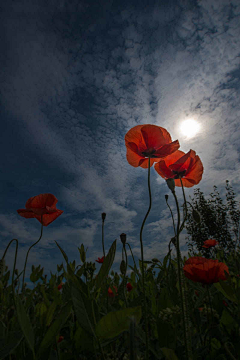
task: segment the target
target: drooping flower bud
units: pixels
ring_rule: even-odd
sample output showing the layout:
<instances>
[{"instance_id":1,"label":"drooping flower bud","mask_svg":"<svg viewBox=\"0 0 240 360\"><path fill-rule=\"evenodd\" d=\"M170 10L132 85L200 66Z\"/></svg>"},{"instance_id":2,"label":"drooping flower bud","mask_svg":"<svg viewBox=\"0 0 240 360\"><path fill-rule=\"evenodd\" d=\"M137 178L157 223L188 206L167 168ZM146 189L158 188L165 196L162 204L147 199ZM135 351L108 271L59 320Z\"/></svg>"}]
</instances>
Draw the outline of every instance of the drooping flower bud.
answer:
<instances>
[{"instance_id":1,"label":"drooping flower bud","mask_svg":"<svg viewBox=\"0 0 240 360\"><path fill-rule=\"evenodd\" d=\"M165 197L166 203L168 200L168 195L166 193Z\"/></svg>"},{"instance_id":2,"label":"drooping flower bud","mask_svg":"<svg viewBox=\"0 0 240 360\"><path fill-rule=\"evenodd\" d=\"M124 246L126 243L126 234L124 233L123 232L120 236L121 241Z\"/></svg>"},{"instance_id":3,"label":"drooping flower bud","mask_svg":"<svg viewBox=\"0 0 240 360\"><path fill-rule=\"evenodd\" d=\"M106 213L103 212L102 215L102 220L104 223L104 221L106 217Z\"/></svg>"},{"instance_id":4,"label":"drooping flower bud","mask_svg":"<svg viewBox=\"0 0 240 360\"><path fill-rule=\"evenodd\" d=\"M166 180L167 185L169 189L173 192L175 191L175 183L174 179L170 178Z\"/></svg>"}]
</instances>

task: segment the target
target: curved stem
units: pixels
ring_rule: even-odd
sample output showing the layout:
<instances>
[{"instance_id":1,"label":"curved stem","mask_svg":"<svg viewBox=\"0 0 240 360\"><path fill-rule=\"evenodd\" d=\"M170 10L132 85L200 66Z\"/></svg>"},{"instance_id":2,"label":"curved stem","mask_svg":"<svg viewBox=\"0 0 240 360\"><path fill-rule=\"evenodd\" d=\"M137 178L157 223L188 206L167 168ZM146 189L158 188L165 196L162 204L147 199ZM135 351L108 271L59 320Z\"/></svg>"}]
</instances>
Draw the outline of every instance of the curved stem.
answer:
<instances>
[{"instance_id":1,"label":"curved stem","mask_svg":"<svg viewBox=\"0 0 240 360\"><path fill-rule=\"evenodd\" d=\"M41 225L42 223L41 230L41 234L39 240L32 245L30 247L28 250L26 258L24 268L23 279L22 290L22 294L24 290L24 281L25 275L26 265L28 257L29 252L33 246L35 246L40 240L42 236L43 231L43 227L42 218L43 215L41 215Z\"/></svg>"},{"instance_id":2,"label":"curved stem","mask_svg":"<svg viewBox=\"0 0 240 360\"><path fill-rule=\"evenodd\" d=\"M140 281L140 275L138 271L134 257L129 243L125 243L128 245L131 252L132 257L134 262L134 265L137 270L137 274Z\"/></svg>"},{"instance_id":3,"label":"curved stem","mask_svg":"<svg viewBox=\"0 0 240 360\"><path fill-rule=\"evenodd\" d=\"M144 225L147 218L149 214L151 207L151 198L150 179L150 156L148 159L148 183L149 197L150 201L148 210L143 221L140 232L141 253L142 269L143 290L144 300L144 314L146 330L146 360L150 359L149 358L149 351L148 346L149 348L148 341L148 320L146 302L145 286L144 279L144 264L143 249L142 234Z\"/></svg>"}]
</instances>

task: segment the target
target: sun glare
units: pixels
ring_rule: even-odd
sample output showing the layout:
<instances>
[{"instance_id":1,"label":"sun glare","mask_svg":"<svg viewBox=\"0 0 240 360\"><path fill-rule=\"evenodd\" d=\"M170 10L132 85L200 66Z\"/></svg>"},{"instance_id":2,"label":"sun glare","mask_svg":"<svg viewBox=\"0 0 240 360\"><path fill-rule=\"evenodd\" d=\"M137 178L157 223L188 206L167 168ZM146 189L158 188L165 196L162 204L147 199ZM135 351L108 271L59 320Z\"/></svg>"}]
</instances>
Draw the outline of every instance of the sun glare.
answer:
<instances>
[{"instance_id":1,"label":"sun glare","mask_svg":"<svg viewBox=\"0 0 240 360\"><path fill-rule=\"evenodd\" d=\"M192 138L193 137L199 132L200 128L200 124L196 121L192 119L188 119L188 120L183 121L180 126L181 131L183 135L184 135L188 138Z\"/></svg>"}]
</instances>

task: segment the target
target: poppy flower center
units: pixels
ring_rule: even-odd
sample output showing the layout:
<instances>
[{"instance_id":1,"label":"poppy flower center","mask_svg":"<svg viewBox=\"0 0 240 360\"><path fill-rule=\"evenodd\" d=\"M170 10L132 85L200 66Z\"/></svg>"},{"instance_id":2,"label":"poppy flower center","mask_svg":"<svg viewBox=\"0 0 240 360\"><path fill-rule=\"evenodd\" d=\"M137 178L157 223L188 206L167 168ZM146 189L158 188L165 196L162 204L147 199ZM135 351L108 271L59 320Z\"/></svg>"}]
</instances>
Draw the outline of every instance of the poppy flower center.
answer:
<instances>
[{"instance_id":1,"label":"poppy flower center","mask_svg":"<svg viewBox=\"0 0 240 360\"><path fill-rule=\"evenodd\" d=\"M150 148L146 150L147 151L142 152L142 155L146 157L155 157L153 154L157 151L153 148Z\"/></svg>"},{"instance_id":2,"label":"poppy flower center","mask_svg":"<svg viewBox=\"0 0 240 360\"><path fill-rule=\"evenodd\" d=\"M184 177L184 176L186 172L186 170L181 171L177 171L173 170L172 172L175 174L174 179L179 179L181 176L181 178Z\"/></svg>"}]
</instances>

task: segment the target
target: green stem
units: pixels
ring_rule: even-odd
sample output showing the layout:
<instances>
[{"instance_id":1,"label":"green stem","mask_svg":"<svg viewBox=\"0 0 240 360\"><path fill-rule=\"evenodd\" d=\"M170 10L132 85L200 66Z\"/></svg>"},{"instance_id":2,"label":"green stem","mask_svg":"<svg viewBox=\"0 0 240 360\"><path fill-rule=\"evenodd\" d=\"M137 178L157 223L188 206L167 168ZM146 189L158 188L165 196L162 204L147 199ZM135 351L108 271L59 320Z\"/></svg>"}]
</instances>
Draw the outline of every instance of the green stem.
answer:
<instances>
[{"instance_id":1,"label":"green stem","mask_svg":"<svg viewBox=\"0 0 240 360\"><path fill-rule=\"evenodd\" d=\"M184 332L184 339L186 351L186 357L188 360L192 360L192 355L190 337L188 326L188 322L186 306L186 301L184 285L184 281L180 261L182 262L179 243L180 225L180 211L178 201L176 195L175 190L172 191L176 204L178 217L177 230L177 253L178 273L179 285L181 300L182 315Z\"/></svg>"},{"instance_id":2,"label":"green stem","mask_svg":"<svg viewBox=\"0 0 240 360\"><path fill-rule=\"evenodd\" d=\"M35 246L40 240L42 236L43 229L42 216L44 215L41 215L41 225L42 223L41 230L41 234L39 240L32 245L30 247L28 250L26 258L24 267L23 280L22 289L22 293L24 290L24 283L25 275L26 265L28 257L29 252L33 246Z\"/></svg>"},{"instance_id":3,"label":"green stem","mask_svg":"<svg viewBox=\"0 0 240 360\"><path fill-rule=\"evenodd\" d=\"M104 220L102 217L102 245L103 249L104 259L105 261L105 256L104 241ZM106 299L107 305L107 313L108 311L109 302L108 297L108 283L107 286L107 301Z\"/></svg>"},{"instance_id":4,"label":"green stem","mask_svg":"<svg viewBox=\"0 0 240 360\"><path fill-rule=\"evenodd\" d=\"M93 300L90 295L89 286L87 286L88 294L88 298L90 299L92 311L95 327L96 329L96 323L97 325L95 314L93 303ZM102 359L105 360L105 358L104 353L99 339L97 336L97 341L99 348L101 352Z\"/></svg>"},{"instance_id":5,"label":"green stem","mask_svg":"<svg viewBox=\"0 0 240 360\"><path fill-rule=\"evenodd\" d=\"M146 354L145 352L146 360L150 359L149 358L149 351L148 346L149 348L148 339L148 320L146 302L145 286L144 277L144 262L143 249L142 234L144 225L150 211L151 207L151 198L150 179L150 156L148 159L148 181L149 197L150 201L148 210L143 221L140 232L141 253L142 269L143 290L144 300L144 315L146 330Z\"/></svg>"},{"instance_id":6,"label":"green stem","mask_svg":"<svg viewBox=\"0 0 240 360\"><path fill-rule=\"evenodd\" d=\"M128 307L126 296L126 286L125 282L127 267L128 263L127 258L127 254L125 246L125 244L123 244L123 248L125 253L126 261L126 271L124 272L123 283L123 291L124 297L126 308Z\"/></svg>"},{"instance_id":7,"label":"green stem","mask_svg":"<svg viewBox=\"0 0 240 360\"><path fill-rule=\"evenodd\" d=\"M129 243L125 243L128 245L131 252L132 257L134 262L134 266L137 270L137 272L136 272L138 276L138 277L140 281L140 275L138 271L134 257L130 246Z\"/></svg>"}]
</instances>

